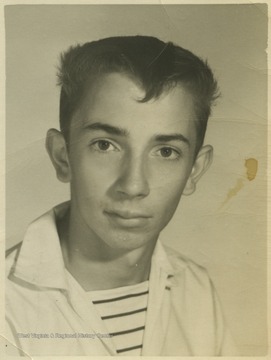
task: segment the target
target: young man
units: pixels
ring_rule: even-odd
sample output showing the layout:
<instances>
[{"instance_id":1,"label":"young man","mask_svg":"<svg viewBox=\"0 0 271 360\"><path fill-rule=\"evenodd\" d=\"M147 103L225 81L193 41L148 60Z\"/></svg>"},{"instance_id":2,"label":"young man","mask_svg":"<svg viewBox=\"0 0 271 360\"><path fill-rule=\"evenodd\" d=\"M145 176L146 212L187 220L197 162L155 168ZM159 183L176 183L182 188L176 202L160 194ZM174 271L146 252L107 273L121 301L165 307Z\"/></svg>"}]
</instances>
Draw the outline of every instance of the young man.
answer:
<instances>
[{"instance_id":1,"label":"young man","mask_svg":"<svg viewBox=\"0 0 271 360\"><path fill-rule=\"evenodd\" d=\"M211 164L213 147L202 144L212 103L217 96L217 86L210 68L192 53L171 43L165 43L153 37L135 36L109 38L71 48L62 56L59 77L61 89L60 106L60 130L50 129L47 136L46 147L60 181L70 183L71 200L58 206L31 224L22 243L15 247L8 256L7 302L8 349L15 347L23 354L40 355L232 355L233 350L214 289L204 269L161 244L158 239L159 234L172 218L181 197L193 193L197 182Z\"/></svg>"}]
</instances>

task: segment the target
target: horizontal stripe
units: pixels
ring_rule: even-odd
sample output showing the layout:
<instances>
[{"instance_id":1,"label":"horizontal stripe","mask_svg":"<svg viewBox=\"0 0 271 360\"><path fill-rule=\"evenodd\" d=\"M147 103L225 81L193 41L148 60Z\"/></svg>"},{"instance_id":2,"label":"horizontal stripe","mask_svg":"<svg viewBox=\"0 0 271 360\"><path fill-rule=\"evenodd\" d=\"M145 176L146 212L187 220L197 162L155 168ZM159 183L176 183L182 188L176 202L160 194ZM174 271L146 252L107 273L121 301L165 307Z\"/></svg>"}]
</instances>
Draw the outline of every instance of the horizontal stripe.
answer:
<instances>
[{"instance_id":1,"label":"horizontal stripe","mask_svg":"<svg viewBox=\"0 0 271 360\"><path fill-rule=\"evenodd\" d=\"M140 326L142 327L133 328L135 329L130 329L126 330L113 333L110 333L111 336L117 336L127 334L138 331L144 330L145 328L145 326Z\"/></svg>"},{"instance_id":2,"label":"horizontal stripe","mask_svg":"<svg viewBox=\"0 0 271 360\"><path fill-rule=\"evenodd\" d=\"M97 300L93 301L93 304L99 304L104 303L117 301L122 300L129 298L140 296L148 294L148 289L147 291L139 293L131 294L127 295L114 298L102 300Z\"/></svg>"},{"instance_id":3,"label":"horizontal stripe","mask_svg":"<svg viewBox=\"0 0 271 360\"><path fill-rule=\"evenodd\" d=\"M105 316L100 317L102 318L102 320L112 319L113 318L126 316L135 314L145 311L147 311L147 307L144 308L128 312L111 315Z\"/></svg>"},{"instance_id":4,"label":"horizontal stripe","mask_svg":"<svg viewBox=\"0 0 271 360\"><path fill-rule=\"evenodd\" d=\"M164 288L167 290L171 290L171 288L167 286Z\"/></svg>"},{"instance_id":5,"label":"horizontal stripe","mask_svg":"<svg viewBox=\"0 0 271 360\"><path fill-rule=\"evenodd\" d=\"M131 351L137 349L139 349L143 347L143 345L136 345L138 346L134 346L129 348L119 349L115 351L118 353L119 353Z\"/></svg>"}]
</instances>

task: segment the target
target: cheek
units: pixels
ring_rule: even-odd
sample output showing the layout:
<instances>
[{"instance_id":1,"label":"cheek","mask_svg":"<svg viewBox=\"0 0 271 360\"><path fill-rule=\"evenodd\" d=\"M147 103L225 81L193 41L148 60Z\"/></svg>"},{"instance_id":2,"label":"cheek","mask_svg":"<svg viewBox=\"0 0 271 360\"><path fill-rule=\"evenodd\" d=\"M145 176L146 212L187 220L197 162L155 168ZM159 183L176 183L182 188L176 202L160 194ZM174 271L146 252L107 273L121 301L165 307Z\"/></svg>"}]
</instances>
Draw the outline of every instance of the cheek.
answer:
<instances>
[{"instance_id":1,"label":"cheek","mask_svg":"<svg viewBox=\"0 0 271 360\"><path fill-rule=\"evenodd\" d=\"M84 157L82 156L79 160L74 158L71 162L71 174L72 172L71 188L77 195L83 198L89 199L93 199L98 198L101 200L101 196L105 195L114 180L114 174L112 170L112 164L105 164L94 160L90 160L88 156Z\"/></svg>"},{"instance_id":2,"label":"cheek","mask_svg":"<svg viewBox=\"0 0 271 360\"><path fill-rule=\"evenodd\" d=\"M160 208L160 216L168 218L171 218L174 213L179 202L186 183L186 177L171 177L167 176L164 180L162 184L155 186L153 190L153 195L156 199L154 208L154 210L156 206L156 211Z\"/></svg>"},{"instance_id":3,"label":"cheek","mask_svg":"<svg viewBox=\"0 0 271 360\"><path fill-rule=\"evenodd\" d=\"M178 163L177 164L172 162L173 163L168 164L161 169L153 169L152 174L153 187L155 191L160 191L161 196L165 196L173 199L181 195L186 183L191 171L190 165L188 162Z\"/></svg>"}]
</instances>

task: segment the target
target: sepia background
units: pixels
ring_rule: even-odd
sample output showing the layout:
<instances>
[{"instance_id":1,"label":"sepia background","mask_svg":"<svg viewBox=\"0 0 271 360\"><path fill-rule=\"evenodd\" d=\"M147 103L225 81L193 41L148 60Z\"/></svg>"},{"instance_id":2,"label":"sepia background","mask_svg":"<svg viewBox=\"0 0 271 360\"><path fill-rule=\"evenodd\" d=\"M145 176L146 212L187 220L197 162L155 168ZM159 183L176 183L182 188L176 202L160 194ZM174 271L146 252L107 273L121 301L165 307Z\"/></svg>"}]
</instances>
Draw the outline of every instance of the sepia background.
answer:
<instances>
[{"instance_id":1,"label":"sepia background","mask_svg":"<svg viewBox=\"0 0 271 360\"><path fill-rule=\"evenodd\" d=\"M166 41L173 41L203 58L207 58L217 77L222 94L210 120L206 142L213 145L215 152L212 167L200 182L197 191L191 196L183 198L173 220L160 236L164 242L207 268L217 290L224 309L226 319L236 341L241 355L265 355L267 338L266 289L266 225L267 119L267 6L263 4L238 5L29 5L5 6L6 45L6 144L6 185L7 249L21 240L28 223L58 203L70 198L68 186L58 182L44 147L47 128L58 127L58 112L59 90L56 86L56 70L60 53L71 45L110 36L139 34L156 36ZM246 164L257 164L258 168L250 167L248 174Z\"/></svg>"}]
</instances>

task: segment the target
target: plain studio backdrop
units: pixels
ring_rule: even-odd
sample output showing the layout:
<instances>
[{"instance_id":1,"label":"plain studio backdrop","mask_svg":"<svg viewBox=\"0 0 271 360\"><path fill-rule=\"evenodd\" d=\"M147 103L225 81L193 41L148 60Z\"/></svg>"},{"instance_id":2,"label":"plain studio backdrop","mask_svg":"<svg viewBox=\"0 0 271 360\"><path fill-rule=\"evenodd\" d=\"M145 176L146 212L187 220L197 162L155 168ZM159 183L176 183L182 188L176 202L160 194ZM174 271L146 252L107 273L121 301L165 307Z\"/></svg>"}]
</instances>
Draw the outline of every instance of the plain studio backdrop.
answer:
<instances>
[{"instance_id":1,"label":"plain studio backdrop","mask_svg":"<svg viewBox=\"0 0 271 360\"><path fill-rule=\"evenodd\" d=\"M6 139L6 174L7 248L21 241L28 223L55 205L69 198L69 187L57 181L55 174L44 147L46 131L51 127L58 127L59 90L56 85L56 71L60 52L66 50L70 45L117 35L154 35L166 41L173 41L203 58L207 58L217 77L222 96L214 110L208 128L206 142L212 144L215 150L213 163L210 169L199 182L197 190L192 196L182 198L181 203L172 221L160 236L164 242L207 268L219 294L227 321L242 355L266 355L267 329L266 229L267 223L266 208L267 76L267 6L263 4L238 5L29 5L5 6L6 36L6 102L7 106ZM258 171L254 180L247 180L246 159L255 159L258 163Z\"/></svg>"}]
</instances>

